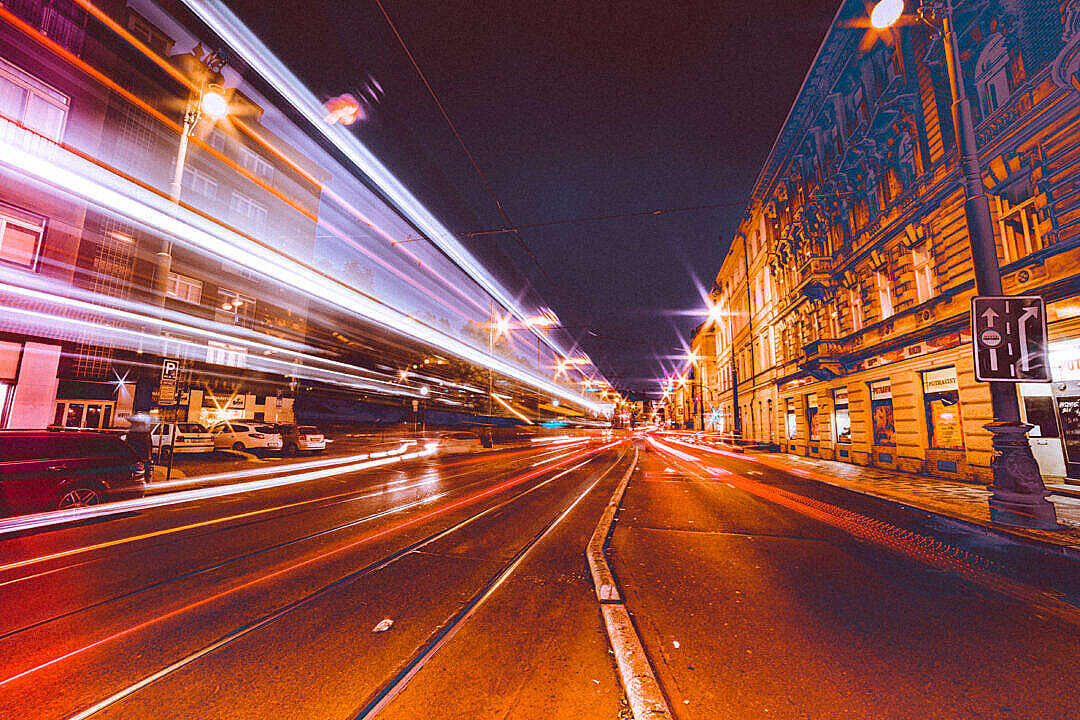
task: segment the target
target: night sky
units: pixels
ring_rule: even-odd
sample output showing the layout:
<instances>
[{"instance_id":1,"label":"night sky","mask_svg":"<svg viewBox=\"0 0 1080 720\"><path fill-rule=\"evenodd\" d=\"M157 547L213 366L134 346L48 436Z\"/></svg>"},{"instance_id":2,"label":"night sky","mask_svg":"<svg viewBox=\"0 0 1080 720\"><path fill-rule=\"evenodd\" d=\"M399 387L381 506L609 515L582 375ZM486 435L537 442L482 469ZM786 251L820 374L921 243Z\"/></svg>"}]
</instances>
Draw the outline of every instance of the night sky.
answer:
<instances>
[{"instance_id":1,"label":"night sky","mask_svg":"<svg viewBox=\"0 0 1080 720\"><path fill-rule=\"evenodd\" d=\"M754 182L838 4L800 0L730 0L702 2L566 2L382 0L515 226L525 226L562 220L705 206L700 210L522 229L521 235L535 262L511 235L489 235L466 242L518 292L530 284L568 326L588 326L572 332L620 390L655 390L655 380L701 318L688 313L703 306L701 291L711 284ZM498 211L373 0L343 3L319 0L292 5L300 14L262 0L226 1L314 91L327 98L347 91L359 95L374 77L384 94L355 132L454 231L467 232L504 227Z\"/></svg>"}]
</instances>

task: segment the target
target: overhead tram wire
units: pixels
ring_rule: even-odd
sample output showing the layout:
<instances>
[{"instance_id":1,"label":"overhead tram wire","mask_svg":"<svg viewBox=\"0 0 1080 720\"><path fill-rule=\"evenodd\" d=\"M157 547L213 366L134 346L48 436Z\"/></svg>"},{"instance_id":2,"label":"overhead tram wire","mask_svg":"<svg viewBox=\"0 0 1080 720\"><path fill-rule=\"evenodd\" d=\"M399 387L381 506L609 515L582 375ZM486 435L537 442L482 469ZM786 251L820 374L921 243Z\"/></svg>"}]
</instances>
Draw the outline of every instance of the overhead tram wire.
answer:
<instances>
[{"instance_id":1,"label":"overhead tram wire","mask_svg":"<svg viewBox=\"0 0 1080 720\"><path fill-rule=\"evenodd\" d=\"M540 263L538 259L527 245L494 191L449 115L383 4L382 0L375 0L375 2L421 80L430 94L451 131L468 158L474 170L480 179L486 191L493 201L506 226L501 232L513 234L518 244L534 263L550 286L554 287L554 282Z\"/></svg>"},{"instance_id":2,"label":"overhead tram wire","mask_svg":"<svg viewBox=\"0 0 1080 720\"><path fill-rule=\"evenodd\" d=\"M524 229L532 229L564 225L579 224L637 217L658 216L669 214L735 207L743 208L746 204L731 202L675 208L664 208L631 212L566 219L519 225L512 229L489 229L459 233L463 237L470 238L515 232Z\"/></svg>"}]
</instances>

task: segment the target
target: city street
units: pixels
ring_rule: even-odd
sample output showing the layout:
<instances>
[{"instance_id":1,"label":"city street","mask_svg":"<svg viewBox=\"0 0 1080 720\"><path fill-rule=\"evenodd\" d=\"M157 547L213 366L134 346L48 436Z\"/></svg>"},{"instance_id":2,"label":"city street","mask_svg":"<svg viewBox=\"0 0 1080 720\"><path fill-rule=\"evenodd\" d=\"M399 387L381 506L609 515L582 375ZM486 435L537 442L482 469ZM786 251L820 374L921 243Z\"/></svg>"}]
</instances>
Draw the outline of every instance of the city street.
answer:
<instances>
[{"instance_id":1,"label":"city street","mask_svg":"<svg viewBox=\"0 0 1080 720\"><path fill-rule=\"evenodd\" d=\"M534 718L543 707L594 708L597 717L616 717L622 696L584 573L583 546L612 488L625 445L577 443L570 447L512 450L403 464L398 468L340 476L266 492L168 508L0 541L4 655L0 665L0 706L5 717L65 718L74 717L368 717L381 701L389 701L384 717L464 717L476 712ZM399 677L417 672L403 695ZM424 651L440 648L429 669ZM386 618L394 622L385 632L372 632Z\"/></svg>"},{"instance_id":2,"label":"city street","mask_svg":"<svg viewBox=\"0 0 1080 720\"><path fill-rule=\"evenodd\" d=\"M67 718L462 717L532 718L561 713L584 718L630 717L584 559L585 547L620 476L631 467L633 445L617 440L549 444L419 460L246 494L176 505L0 539L0 598L7 609L0 632L6 651L0 667L3 717ZM665 436L635 440L639 453L608 547L612 568L661 688L676 718L769 717L783 718L1070 717L1080 617L1077 562L1022 546L1007 546L939 522L941 518L801 478L790 472ZM1037 683L1021 669L1034 663L1042 669Z\"/></svg>"},{"instance_id":3,"label":"city street","mask_svg":"<svg viewBox=\"0 0 1080 720\"><path fill-rule=\"evenodd\" d=\"M742 459L694 450L666 441L641 455L608 549L630 611L675 714L681 718L769 717L774 718L1063 718L1075 716L1073 687L1080 675L1074 661L1080 630L1080 574L1077 563L951 531L927 514L847 493ZM1062 593L1042 593L1038 585L1057 586ZM918 544L915 534L938 541Z\"/></svg>"},{"instance_id":4,"label":"city street","mask_svg":"<svg viewBox=\"0 0 1080 720\"><path fill-rule=\"evenodd\" d=\"M0 0L0 720L761 720L1069 720L1080 712L1080 145L1080 0L883 0L578 3L337 0Z\"/></svg>"}]
</instances>

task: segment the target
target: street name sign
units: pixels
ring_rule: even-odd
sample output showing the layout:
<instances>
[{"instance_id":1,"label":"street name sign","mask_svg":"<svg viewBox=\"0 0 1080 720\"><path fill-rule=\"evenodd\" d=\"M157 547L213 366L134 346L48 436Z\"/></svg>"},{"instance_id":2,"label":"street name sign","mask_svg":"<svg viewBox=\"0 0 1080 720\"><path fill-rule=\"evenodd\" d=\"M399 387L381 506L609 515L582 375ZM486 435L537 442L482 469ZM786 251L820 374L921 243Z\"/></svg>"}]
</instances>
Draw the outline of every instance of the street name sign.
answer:
<instances>
[{"instance_id":1,"label":"street name sign","mask_svg":"<svg viewBox=\"0 0 1080 720\"><path fill-rule=\"evenodd\" d=\"M971 318L976 380L991 382L1052 382L1047 347L1047 333L1045 305L1042 296L982 296L973 298Z\"/></svg>"}]
</instances>

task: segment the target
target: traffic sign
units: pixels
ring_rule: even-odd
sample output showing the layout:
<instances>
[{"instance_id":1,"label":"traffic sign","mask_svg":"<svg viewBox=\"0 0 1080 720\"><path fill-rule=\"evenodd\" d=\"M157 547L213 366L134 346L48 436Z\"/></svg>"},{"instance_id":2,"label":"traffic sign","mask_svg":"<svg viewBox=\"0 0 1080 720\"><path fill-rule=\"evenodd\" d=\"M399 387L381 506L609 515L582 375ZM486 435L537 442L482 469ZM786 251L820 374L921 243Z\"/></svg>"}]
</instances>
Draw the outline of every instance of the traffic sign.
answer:
<instances>
[{"instance_id":1,"label":"traffic sign","mask_svg":"<svg viewBox=\"0 0 1080 720\"><path fill-rule=\"evenodd\" d=\"M976 380L992 382L1052 382L1047 349L1047 332L1045 306L1042 296L983 296L973 298L971 317Z\"/></svg>"},{"instance_id":2,"label":"traffic sign","mask_svg":"<svg viewBox=\"0 0 1080 720\"><path fill-rule=\"evenodd\" d=\"M171 406L176 404L177 394L177 385L179 370L179 364L177 360L169 359L164 359L162 363L162 368L158 399L158 405L163 406Z\"/></svg>"}]
</instances>

